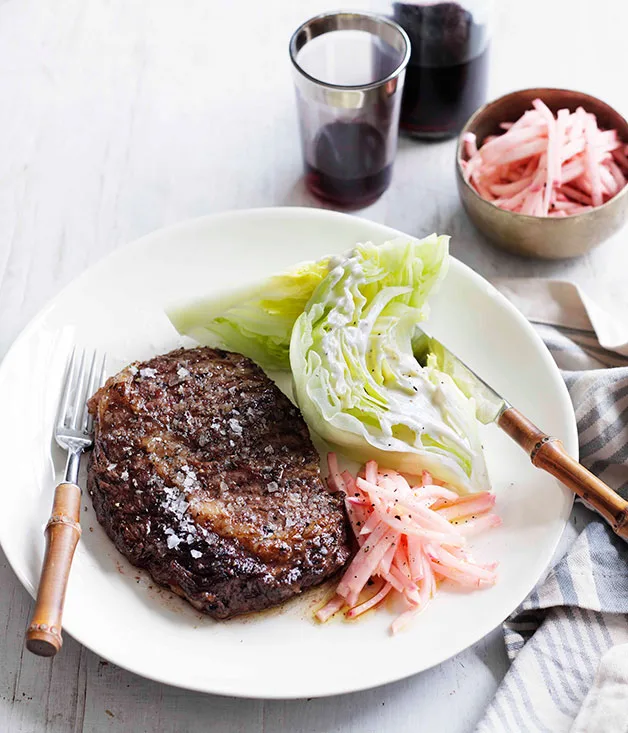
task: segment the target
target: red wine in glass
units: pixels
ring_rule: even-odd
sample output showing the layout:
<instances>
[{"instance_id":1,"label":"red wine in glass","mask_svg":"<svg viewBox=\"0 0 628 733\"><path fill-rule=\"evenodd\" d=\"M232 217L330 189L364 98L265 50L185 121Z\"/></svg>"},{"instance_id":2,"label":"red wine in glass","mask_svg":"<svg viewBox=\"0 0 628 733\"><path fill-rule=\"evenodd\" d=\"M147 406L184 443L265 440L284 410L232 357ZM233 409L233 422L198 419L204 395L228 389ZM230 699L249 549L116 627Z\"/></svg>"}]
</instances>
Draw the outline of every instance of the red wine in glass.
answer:
<instances>
[{"instance_id":1,"label":"red wine in glass","mask_svg":"<svg viewBox=\"0 0 628 733\"><path fill-rule=\"evenodd\" d=\"M477 21L470 12L455 2L418 3L398 2L393 4L395 20L408 32L412 46L411 58L406 73L400 121L401 129L419 137L440 138L454 135L459 132L470 115L486 100L488 80L488 57L489 29L485 22Z\"/></svg>"},{"instance_id":2,"label":"red wine in glass","mask_svg":"<svg viewBox=\"0 0 628 733\"><path fill-rule=\"evenodd\" d=\"M312 193L321 199L343 209L354 209L368 206L378 199L388 186L392 175L392 163L387 164L386 145L385 139L377 128L367 122L343 122L337 121L325 125L316 136L310 160L305 161L307 184Z\"/></svg>"}]
</instances>

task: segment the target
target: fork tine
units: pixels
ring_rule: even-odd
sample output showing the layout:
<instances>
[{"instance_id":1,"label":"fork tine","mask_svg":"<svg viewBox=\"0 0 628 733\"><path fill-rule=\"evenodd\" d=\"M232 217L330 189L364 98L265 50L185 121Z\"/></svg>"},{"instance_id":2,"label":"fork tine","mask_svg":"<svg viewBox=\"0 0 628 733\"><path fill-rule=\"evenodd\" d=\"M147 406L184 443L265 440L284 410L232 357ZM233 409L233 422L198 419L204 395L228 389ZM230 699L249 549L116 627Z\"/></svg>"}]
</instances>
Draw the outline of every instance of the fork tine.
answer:
<instances>
[{"instance_id":1,"label":"fork tine","mask_svg":"<svg viewBox=\"0 0 628 733\"><path fill-rule=\"evenodd\" d=\"M103 354L102 363L102 367L100 373L98 386L100 387L104 384L106 376L106 362L107 356L106 352L104 353Z\"/></svg>"},{"instance_id":2,"label":"fork tine","mask_svg":"<svg viewBox=\"0 0 628 733\"><path fill-rule=\"evenodd\" d=\"M78 356L76 346L74 346L68 359L64 377L63 390L62 396L59 405L57 417L57 426L64 426L76 376L76 371Z\"/></svg>"},{"instance_id":3,"label":"fork tine","mask_svg":"<svg viewBox=\"0 0 628 733\"><path fill-rule=\"evenodd\" d=\"M98 381L94 391L98 388L102 387L105 382L106 378L106 365L107 355L105 351L102 356L101 367L99 374ZM86 431L89 436L93 433L93 416L88 413L88 421Z\"/></svg>"},{"instance_id":4,"label":"fork tine","mask_svg":"<svg viewBox=\"0 0 628 733\"><path fill-rule=\"evenodd\" d=\"M104 375L106 355L102 354L100 358L97 349L94 353L89 376L85 398L82 424L81 429L84 433L89 434L92 432L92 419L87 406L87 402L90 398L102 384Z\"/></svg>"},{"instance_id":5,"label":"fork tine","mask_svg":"<svg viewBox=\"0 0 628 733\"><path fill-rule=\"evenodd\" d=\"M82 415L82 405L81 398L84 392L86 355L86 351L82 348L81 353L81 357L76 380L75 388L72 395L71 414L68 421L68 427L75 430Z\"/></svg>"},{"instance_id":6,"label":"fork tine","mask_svg":"<svg viewBox=\"0 0 628 733\"><path fill-rule=\"evenodd\" d=\"M90 360L89 373L86 369L87 376L84 390L79 395L77 392L77 409L79 413L79 420L77 425L77 429L84 432L86 430L88 414L87 401L92 394L91 389L95 373L97 373L96 367L97 351L94 350Z\"/></svg>"}]
</instances>

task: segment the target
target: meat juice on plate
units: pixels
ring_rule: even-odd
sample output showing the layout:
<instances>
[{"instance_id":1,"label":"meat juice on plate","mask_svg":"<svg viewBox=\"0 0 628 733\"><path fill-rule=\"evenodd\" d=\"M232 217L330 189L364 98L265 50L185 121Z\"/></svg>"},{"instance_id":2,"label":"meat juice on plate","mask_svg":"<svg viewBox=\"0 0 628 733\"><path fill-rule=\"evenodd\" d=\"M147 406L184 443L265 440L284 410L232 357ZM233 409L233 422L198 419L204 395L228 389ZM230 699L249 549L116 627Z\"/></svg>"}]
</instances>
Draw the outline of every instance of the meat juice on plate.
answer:
<instances>
[{"instance_id":1,"label":"meat juice on plate","mask_svg":"<svg viewBox=\"0 0 628 733\"><path fill-rule=\"evenodd\" d=\"M412 54L407 70L402 104L400 128L417 137L440 138L451 136L459 132L473 112L486 101L488 78L488 64L490 32L487 12L490 2L475 0L468 10L454 2L426 3L393 3L393 18L406 30L412 45Z\"/></svg>"}]
</instances>

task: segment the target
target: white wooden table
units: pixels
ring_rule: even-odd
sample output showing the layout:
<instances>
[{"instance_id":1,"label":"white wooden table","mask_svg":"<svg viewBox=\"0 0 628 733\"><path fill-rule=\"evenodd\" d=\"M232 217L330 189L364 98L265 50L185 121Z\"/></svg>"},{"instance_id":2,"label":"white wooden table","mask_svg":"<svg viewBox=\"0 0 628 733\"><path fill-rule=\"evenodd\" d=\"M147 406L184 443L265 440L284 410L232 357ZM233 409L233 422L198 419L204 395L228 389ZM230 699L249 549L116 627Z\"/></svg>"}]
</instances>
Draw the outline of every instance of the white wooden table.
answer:
<instances>
[{"instance_id":1,"label":"white wooden table","mask_svg":"<svg viewBox=\"0 0 628 733\"><path fill-rule=\"evenodd\" d=\"M235 208L282 205L317 205L304 190L287 46L290 33L303 19L337 4L311 0L57 0L0 0L0 357L25 324L55 293L94 261L140 235L182 219ZM471 731L506 670L507 663L499 631L436 669L376 690L324 700L277 702L235 700L187 692L141 679L105 662L67 637L63 652L52 662L23 653L23 635L31 602L0 553L0 729L9 733L120 731L126 733L224 732L285 733ZM498 0L499 14L493 58L492 95L524 86L568 86L597 94L626 113L625 61L628 6L613 0ZM459 207L453 172L454 142L427 144L401 140L392 187L380 201L360 214L414 234L451 233L453 253L483 274L573 277L604 304L626 307L627 231L577 262L547 264L516 259L492 248L475 233ZM563 546L576 534L570 526Z\"/></svg>"}]
</instances>

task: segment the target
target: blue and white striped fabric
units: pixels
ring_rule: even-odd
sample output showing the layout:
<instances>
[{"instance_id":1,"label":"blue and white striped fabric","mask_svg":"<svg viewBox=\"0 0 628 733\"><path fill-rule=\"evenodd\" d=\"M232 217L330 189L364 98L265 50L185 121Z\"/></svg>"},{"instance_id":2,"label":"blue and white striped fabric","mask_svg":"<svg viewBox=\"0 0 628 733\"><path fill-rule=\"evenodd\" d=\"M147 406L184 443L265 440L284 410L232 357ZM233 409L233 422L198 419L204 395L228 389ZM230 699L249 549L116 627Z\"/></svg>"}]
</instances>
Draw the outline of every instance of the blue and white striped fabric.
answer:
<instances>
[{"instance_id":1,"label":"blue and white striped fabric","mask_svg":"<svg viewBox=\"0 0 628 733\"><path fill-rule=\"evenodd\" d=\"M512 664L494 698L475 733L545 732L550 733L628 733L628 547L594 514L592 519L565 556L503 625L506 648ZM628 499L628 352L621 324L612 324L574 285L544 281L497 281L496 286L531 319L560 367L573 401L578 426L581 462Z\"/></svg>"}]
</instances>

